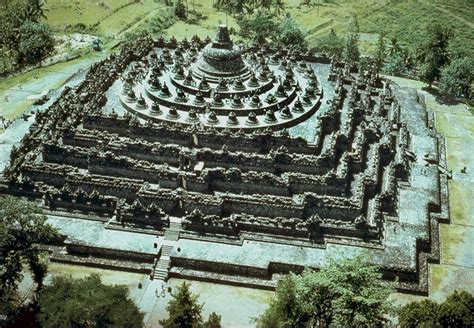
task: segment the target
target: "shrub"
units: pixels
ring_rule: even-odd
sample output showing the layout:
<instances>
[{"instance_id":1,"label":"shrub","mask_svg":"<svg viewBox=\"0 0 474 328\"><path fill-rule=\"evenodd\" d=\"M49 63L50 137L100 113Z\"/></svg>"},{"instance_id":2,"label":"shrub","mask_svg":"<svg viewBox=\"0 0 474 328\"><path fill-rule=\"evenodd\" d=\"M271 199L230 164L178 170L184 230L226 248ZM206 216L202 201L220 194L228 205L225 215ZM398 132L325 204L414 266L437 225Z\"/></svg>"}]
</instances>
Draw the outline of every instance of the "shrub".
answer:
<instances>
[{"instance_id":1,"label":"shrub","mask_svg":"<svg viewBox=\"0 0 474 328\"><path fill-rule=\"evenodd\" d=\"M474 61L470 58L460 58L452 61L449 65L442 69L440 83L440 90L445 96L456 97L461 97L472 98L472 85L474 82Z\"/></svg>"}]
</instances>

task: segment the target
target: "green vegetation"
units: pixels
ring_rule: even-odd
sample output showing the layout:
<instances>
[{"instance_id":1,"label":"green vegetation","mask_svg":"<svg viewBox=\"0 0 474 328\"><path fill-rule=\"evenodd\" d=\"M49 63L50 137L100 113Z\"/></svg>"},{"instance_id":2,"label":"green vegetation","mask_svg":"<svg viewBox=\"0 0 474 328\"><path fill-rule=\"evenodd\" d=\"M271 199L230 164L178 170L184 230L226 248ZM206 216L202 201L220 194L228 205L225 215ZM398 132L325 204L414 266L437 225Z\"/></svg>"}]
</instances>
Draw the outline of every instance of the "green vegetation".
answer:
<instances>
[{"instance_id":1,"label":"green vegetation","mask_svg":"<svg viewBox=\"0 0 474 328\"><path fill-rule=\"evenodd\" d=\"M301 275L290 274L280 281L277 288L275 297L266 311L258 320L258 327L287 327L372 326L380 326L387 322L386 315L394 313L394 309L388 300L388 296L393 292L392 286L381 283L381 275L376 267L367 265L360 256L355 258L336 261L331 261L328 267L318 272L307 270Z\"/></svg>"},{"instance_id":2,"label":"green vegetation","mask_svg":"<svg viewBox=\"0 0 474 328\"><path fill-rule=\"evenodd\" d=\"M441 72L440 87L441 92L445 95L452 95L456 97L464 97L468 99L474 99L474 95L472 95L472 85L474 82L474 59L470 58L460 58L454 60L447 66L443 68Z\"/></svg>"},{"instance_id":3,"label":"green vegetation","mask_svg":"<svg viewBox=\"0 0 474 328\"><path fill-rule=\"evenodd\" d=\"M160 12L160 15L155 15L150 18L139 24L131 31L125 33L125 39L132 39L148 35L152 37L157 38L161 36L167 28L174 24L176 20L175 14L171 8L167 8Z\"/></svg>"},{"instance_id":4,"label":"green vegetation","mask_svg":"<svg viewBox=\"0 0 474 328\"><path fill-rule=\"evenodd\" d=\"M207 321L203 324L203 328L221 328L221 316L218 315L214 312L212 312L209 316Z\"/></svg>"},{"instance_id":5,"label":"green vegetation","mask_svg":"<svg viewBox=\"0 0 474 328\"><path fill-rule=\"evenodd\" d=\"M194 328L198 327L211 328L219 328L221 327L220 323L221 317L214 312L210 314L207 321L203 322L201 311L202 311L203 305L198 302L198 296L191 293L190 289L190 285L185 282L183 282L178 288L176 293L172 295L172 298L169 302L166 308L169 316L168 319L160 321L161 325L166 328L173 328L177 327L184 328Z\"/></svg>"},{"instance_id":6,"label":"green vegetation","mask_svg":"<svg viewBox=\"0 0 474 328\"><path fill-rule=\"evenodd\" d=\"M287 14L282 17L276 15L267 10L258 10L249 15L240 17L238 21L240 29L239 35L243 38L249 41L259 43L267 43L301 51L306 50L307 46L305 38L305 33L291 15Z\"/></svg>"},{"instance_id":7,"label":"green vegetation","mask_svg":"<svg viewBox=\"0 0 474 328\"><path fill-rule=\"evenodd\" d=\"M286 48L299 50L303 52L306 48L305 34L297 23L289 13L279 22L274 32L275 37L277 44L281 46Z\"/></svg>"},{"instance_id":8,"label":"green vegetation","mask_svg":"<svg viewBox=\"0 0 474 328\"><path fill-rule=\"evenodd\" d=\"M50 243L56 241L59 237L58 232L46 222L46 218L41 209L35 204L9 196L0 198L0 259L2 266L0 273L0 296L17 289L18 284L22 278L22 272L24 261L27 263L33 275L34 280L40 289L47 270L46 265L41 256L41 252L35 244L42 243Z\"/></svg>"},{"instance_id":9,"label":"green vegetation","mask_svg":"<svg viewBox=\"0 0 474 328\"><path fill-rule=\"evenodd\" d=\"M175 16L181 19L185 19L187 14L186 12L186 8L182 0L178 0L175 5L174 12Z\"/></svg>"},{"instance_id":10,"label":"green vegetation","mask_svg":"<svg viewBox=\"0 0 474 328\"><path fill-rule=\"evenodd\" d=\"M464 291L459 292L455 290L443 303L439 304L430 300L424 300L420 302L413 302L406 305L399 310L399 322L402 327L412 328L417 327L472 327L474 324L474 296Z\"/></svg>"},{"instance_id":11,"label":"green vegetation","mask_svg":"<svg viewBox=\"0 0 474 328\"><path fill-rule=\"evenodd\" d=\"M389 38L396 37L402 44L407 46L411 52L414 52L420 44L422 44L425 38L425 32L428 26L438 24L456 33L453 37L450 47L450 52L455 53L461 52L468 56L474 56L474 23L472 13L473 12L467 9L472 7L472 1L466 0L438 0L434 1L389 1L380 6L374 5L371 6L366 0L365 5L368 9L365 14L361 12L358 14L361 32L370 33L383 33Z\"/></svg>"},{"instance_id":12,"label":"green vegetation","mask_svg":"<svg viewBox=\"0 0 474 328\"><path fill-rule=\"evenodd\" d=\"M22 308L23 302L22 296L18 292L18 286L23 277L23 267L27 264L33 277L33 281L37 284L36 293L41 290L47 270L46 261L36 244L41 243L48 243L56 241L59 237L58 232L48 224L46 222L46 217L42 212L35 204L9 196L0 198L0 314L6 315L7 319L14 321L23 312L28 311L27 307Z\"/></svg>"},{"instance_id":13,"label":"green vegetation","mask_svg":"<svg viewBox=\"0 0 474 328\"><path fill-rule=\"evenodd\" d=\"M242 17L238 22L240 28L239 35L243 38L248 38L251 42L255 42L260 44L265 42L270 39L273 35L276 29L276 23L274 19L274 15L267 11L257 11L257 12L247 16Z\"/></svg>"},{"instance_id":14,"label":"green vegetation","mask_svg":"<svg viewBox=\"0 0 474 328\"><path fill-rule=\"evenodd\" d=\"M201 313L203 305L198 303L198 296L191 293L189 287L191 286L184 281L183 284L179 286L176 293L172 295L172 298L169 302L166 308L170 318L159 322L163 327L168 328L178 327L189 328L200 326L202 323L202 318Z\"/></svg>"},{"instance_id":15,"label":"green vegetation","mask_svg":"<svg viewBox=\"0 0 474 328\"><path fill-rule=\"evenodd\" d=\"M434 81L439 80L441 73L441 68L449 63L449 55L448 51L449 41L451 37L451 32L440 25L437 24L433 25L429 25L427 31L425 39L417 50L417 58L420 65L420 79L428 84L430 89Z\"/></svg>"},{"instance_id":16,"label":"green vegetation","mask_svg":"<svg viewBox=\"0 0 474 328\"><path fill-rule=\"evenodd\" d=\"M143 315L129 297L127 288L123 286L107 286L102 283L99 275L93 274L88 277L75 280L70 277L54 277L51 285L44 287L38 302L40 309L39 320L43 328L53 327L108 327L112 326L121 327L142 327Z\"/></svg>"},{"instance_id":17,"label":"green vegetation","mask_svg":"<svg viewBox=\"0 0 474 328\"><path fill-rule=\"evenodd\" d=\"M398 41L397 37L392 37L389 43L387 44L383 41L379 41L379 47L377 53L377 55L385 54L385 58L382 57L382 59L379 63L382 67L382 71L386 74L396 76L400 76L405 73L406 73L409 68L412 68L410 57L408 52Z\"/></svg>"},{"instance_id":18,"label":"green vegetation","mask_svg":"<svg viewBox=\"0 0 474 328\"><path fill-rule=\"evenodd\" d=\"M0 6L0 37L1 61L0 72L19 66L20 67L29 64L33 64L41 61L53 51L54 47L54 41L49 27L40 21L44 16L43 0L17 0L12 2L7 1Z\"/></svg>"},{"instance_id":19,"label":"green vegetation","mask_svg":"<svg viewBox=\"0 0 474 328\"><path fill-rule=\"evenodd\" d=\"M344 59L348 62L358 62L360 57L360 53L358 45L359 39L359 27L356 16L352 20L350 30L348 35L346 39L346 43L343 54Z\"/></svg>"},{"instance_id":20,"label":"green vegetation","mask_svg":"<svg viewBox=\"0 0 474 328\"><path fill-rule=\"evenodd\" d=\"M232 0L218 0L214 2L214 6L220 10L223 10L236 15L242 15L247 14L249 15L261 10L269 12L278 15L285 11L285 4L283 0L242 0L238 1Z\"/></svg>"},{"instance_id":21,"label":"green vegetation","mask_svg":"<svg viewBox=\"0 0 474 328\"><path fill-rule=\"evenodd\" d=\"M91 33L104 38L117 37L123 32L131 27L138 22L147 18L151 15L156 14L165 8L164 1L146 0L137 1L135 0L104 0L98 1L80 0L74 1L52 0L48 0L45 5L47 18L48 23L54 32L58 33L71 32Z\"/></svg>"},{"instance_id":22,"label":"green vegetation","mask_svg":"<svg viewBox=\"0 0 474 328\"><path fill-rule=\"evenodd\" d=\"M317 49L321 52L328 55L330 57L336 56L341 58L343 53L345 44L344 43L344 39L338 36L334 29L332 29L328 35L321 38L317 40L315 45Z\"/></svg>"}]
</instances>

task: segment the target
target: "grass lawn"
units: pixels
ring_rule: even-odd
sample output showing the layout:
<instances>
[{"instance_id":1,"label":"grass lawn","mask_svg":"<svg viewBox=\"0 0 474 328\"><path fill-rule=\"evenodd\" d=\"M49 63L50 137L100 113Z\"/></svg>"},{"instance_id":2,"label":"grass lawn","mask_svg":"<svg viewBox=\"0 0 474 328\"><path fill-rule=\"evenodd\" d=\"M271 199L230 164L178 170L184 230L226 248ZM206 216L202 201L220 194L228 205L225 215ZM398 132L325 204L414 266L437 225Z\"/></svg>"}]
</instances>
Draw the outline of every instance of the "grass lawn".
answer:
<instances>
[{"instance_id":1,"label":"grass lawn","mask_svg":"<svg viewBox=\"0 0 474 328\"><path fill-rule=\"evenodd\" d=\"M95 60L100 58L100 54L89 52L83 56L71 61L58 63L51 66L38 68L25 73L15 75L6 78L0 79L0 115L8 119L14 119L22 115L28 107L32 105L33 101L31 97L37 96L50 90L61 87L66 80L75 72L81 68L86 68Z\"/></svg>"},{"instance_id":2,"label":"grass lawn","mask_svg":"<svg viewBox=\"0 0 474 328\"><path fill-rule=\"evenodd\" d=\"M160 1L150 0L141 0L139 3L131 0L103 0L99 1L81 0L70 1L58 0L50 0L46 2L47 16L47 23L52 27L55 32L63 32L69 26L73 26L80 23L86 25L87 27L96 26L96 29L92 32L103 37L114 37L126 28L139 21L152 11L158 11L164 9L165 5Z\"/></svg>"}]
</instances>

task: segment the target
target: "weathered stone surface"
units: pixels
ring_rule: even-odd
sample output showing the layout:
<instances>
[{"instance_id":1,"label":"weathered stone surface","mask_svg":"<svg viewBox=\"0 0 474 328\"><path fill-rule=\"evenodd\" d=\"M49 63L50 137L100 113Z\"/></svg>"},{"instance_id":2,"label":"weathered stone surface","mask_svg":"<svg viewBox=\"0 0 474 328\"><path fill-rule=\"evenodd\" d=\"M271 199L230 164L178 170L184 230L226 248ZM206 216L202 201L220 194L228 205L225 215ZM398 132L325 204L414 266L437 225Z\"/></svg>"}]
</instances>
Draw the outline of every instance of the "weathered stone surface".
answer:
<instances>
[{"instance_id":1,"label":"weathered stone surface","mask_svg":"<svg viewBox=\"0 0 474 328\"><path fill-rule=\"evenodd\" d=\"M439 261L438 220L448 220L444 141L434 130L432 119L416 91L400 88L379 79L372 67L360 71L356 65L333 60L327 70L332 86L323 94L326 78L315 73L313 63L321 58L289 52L283 49L240 49L233 44L222 26L215 42L206 46L199 39L189 42L144 39L124 47L121 53L92 66L83 83L74 89L66 89L46 111L37 113L36 120L19 145L11 151L9 164L4 171L3 192L42 199L51 211L64 211L111 216L116 227L151 233L174 231L173 222L181 221L182 228L175 237L187 248L171 253L171 263L190 271L222 271L271 279L273 274L302 270L304 266L321 267L336 249L353 253L367 252L372 262L380 265L387 279L399 278L399 289L426 292L427 261ZM279 245L280 255L259 244L254 248L262 253L256 263L245 253L244 240ZM285 128L307 124L311 119L311 138L292 137ZM217 252L220 243L241 245L229 249L227 255ZM250 64L258 67L256 75L248 70ZM198 56L197 62L184 60Z\"/></svg>"}]
</instances>

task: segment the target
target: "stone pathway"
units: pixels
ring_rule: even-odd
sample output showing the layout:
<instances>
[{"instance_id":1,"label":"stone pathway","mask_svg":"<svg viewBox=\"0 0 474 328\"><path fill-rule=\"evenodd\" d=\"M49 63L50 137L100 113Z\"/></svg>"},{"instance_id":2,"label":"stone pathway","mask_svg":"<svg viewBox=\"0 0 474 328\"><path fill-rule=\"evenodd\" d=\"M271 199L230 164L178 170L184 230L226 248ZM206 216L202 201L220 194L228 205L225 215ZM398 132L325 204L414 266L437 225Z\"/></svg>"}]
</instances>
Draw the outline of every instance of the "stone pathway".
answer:
<instances>
[{"instance_id":1,"label":"stone pathway","mask_svg":"<svg viewBox=\"0 0 474 328\"><path fill-rule=\"evenodd\" d=\"M448 169L453 171L453 179L448 182L450 201L450 207L451 223L440 225L441 255L440 265L434 264L430 266L430 298L440 302L456 289L463 289L474 294L474 254L472 250L472 242L474 238L474 205L472 201L474 194L474 117L463 104L455 106L443 106L436 103L433 95L427 95L427 104L435 113L437 131L445 136L447 147ZM466 166L466 174L461 172Z\"/></svg>"},{"instance_id":2,"label":"stone pathway","mask_svg":"<svg viewBox=\"0 0 474 328\"><path fill-rule=\"evenodd\" d=\"M474 235L474 191L474 116L469 111L466 105L460 104L453 106L442 105L436 102L435 97L424 91L427 107L435 112L436 130L446 138L447 163L448 169L453 171L453 179L448 181L451 224L440 224L441 259L439 264L429 264L429 298L441 302L456 289L462 289L474 294L474 255L472 251ZM396 293L393 297L398 304L405 304L409 302L423 299L424 297ZM414 87L415 81L393 78L398 84ZM466 173L460 172L466 166Z\"/></svg>"}]
</instances>

